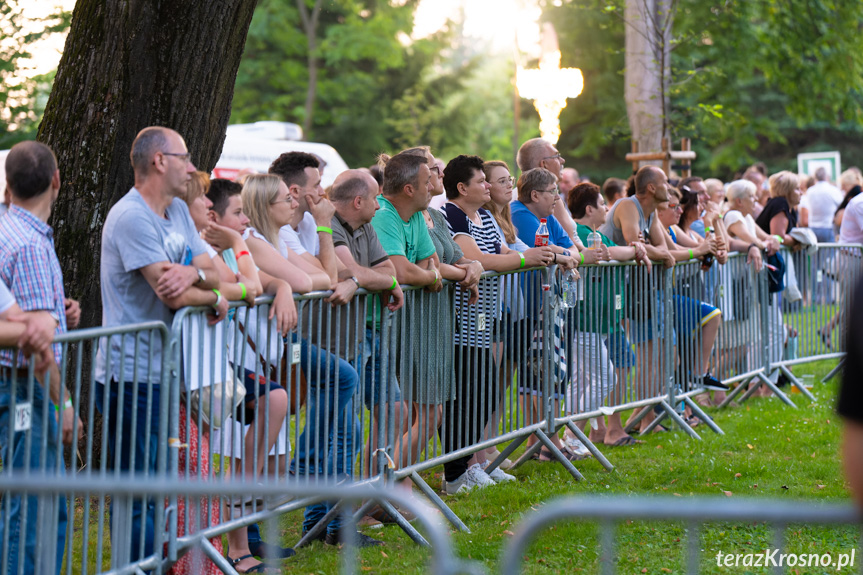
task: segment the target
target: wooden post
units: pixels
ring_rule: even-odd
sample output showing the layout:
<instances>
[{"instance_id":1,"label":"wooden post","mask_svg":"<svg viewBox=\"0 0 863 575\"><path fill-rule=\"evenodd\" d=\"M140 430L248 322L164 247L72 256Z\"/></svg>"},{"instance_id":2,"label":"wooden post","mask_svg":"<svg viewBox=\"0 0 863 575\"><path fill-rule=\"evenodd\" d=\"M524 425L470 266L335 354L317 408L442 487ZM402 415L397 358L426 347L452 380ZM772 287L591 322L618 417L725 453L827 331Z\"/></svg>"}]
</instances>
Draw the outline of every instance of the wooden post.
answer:
<instances>
[{"instance_id":1,"label":"wooden post","mask_svg":"<svg viewBox=\"0 0 863 575\"><path fill-rule=\"evenodd\" d=\"M682 160L681 178L686 178L691 176L691 160L687 159ZM688 138L682 138L681 143L681 151L691 151L691 140Z\"/></svg>"},{"instance_id":2,"label":"wooden post","mask_svg":"<svg viewBox=\"0 0 863 575\"><path fill-rule=\"evenodd\" d=\"M639 149L639 145L637 141L633 140L632 143L632 154L637 157ZM632 161L633 167L633 176L637 172L640 166L639 160L635 159Z\"/></svg>"},{"instance_id":3,"label":"wooden post","mask_svg":"<svg viewBox=\"0 0 863 575\"><path fill-rule=\"evenodd\" d=\"M662 138L661 143L662 151L664 155L662 162L662 168L666 175L670 175L670 169L671 165L670 160L670 156L668 155L669 147L669 143L668 138Z\"/></svg>"}]
</instances>

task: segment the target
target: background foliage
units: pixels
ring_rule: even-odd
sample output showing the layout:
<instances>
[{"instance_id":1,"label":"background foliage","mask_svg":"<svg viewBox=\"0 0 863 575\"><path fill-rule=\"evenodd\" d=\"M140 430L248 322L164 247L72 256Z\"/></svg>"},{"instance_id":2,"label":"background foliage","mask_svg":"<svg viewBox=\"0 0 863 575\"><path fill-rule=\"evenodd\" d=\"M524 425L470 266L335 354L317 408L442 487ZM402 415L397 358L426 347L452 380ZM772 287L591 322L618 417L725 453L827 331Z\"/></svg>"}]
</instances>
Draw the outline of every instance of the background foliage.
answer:
<instances>
[{"instance_id":1,"label":"background foliage","mask_svg":"<svg viewBox=\"0 0 863 575\"><path fill-rule=\"evenodd\" d=\"M698 154L696 172L728 179L754 160L765 161L771 171L796 168L796 153L839 149L845 166L863 164L863 97L863 4L854 0L765 0L760 2L676 0L670 119L674 138L690 137ZM325 0L322 7L317 33L319 71L314 114L306 139L332 144L351 166L370 165L378 153L426 143L443 159L466 152L513 162L513 54L490 53L488 43L465 35L460 21L451 22L434 36L412 42L408 39L419 0ZM623 96L624 42L623 0L542 0L543 19L554 23L559 36L563 65L582 68L586 89L562 111L560 148L571 165L595 180L628 175L631 166L622 160L629 148L629 128ZM253 20L237 80L231 123L276 120L303 123L308 74L308 45L295 0L260 0ZM54 73L15 85L9 84L30 43L45 34L68 26L69 14L53 17L37 32L22 31L18 5L0 0L0 76L5 88L0 94L0 149L34 136ZM530 101L521 100L518 141L537 135L538 119Z\"/></svg>"}]
</instances>

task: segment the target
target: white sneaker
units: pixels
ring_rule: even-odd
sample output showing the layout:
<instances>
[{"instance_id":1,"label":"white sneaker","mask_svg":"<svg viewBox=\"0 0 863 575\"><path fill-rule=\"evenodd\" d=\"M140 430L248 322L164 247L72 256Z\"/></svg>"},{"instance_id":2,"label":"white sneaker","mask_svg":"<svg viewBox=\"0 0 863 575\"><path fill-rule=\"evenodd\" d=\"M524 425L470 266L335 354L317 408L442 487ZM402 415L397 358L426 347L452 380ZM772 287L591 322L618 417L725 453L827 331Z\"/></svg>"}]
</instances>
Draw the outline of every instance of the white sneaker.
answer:
<instances>
[{"instance_id":1,"label":"white sneaker","mask_svg":"<svg viewBox=\"0 0 863 575\"><path fill-rule=\"evenodd\" d=\"M517 478L511 474L505 473L500 467L496 467L492 472L487 474L495 483L499 483L513 481ZM486 461L482 466L484 470L487 468L491 461Z\"/></svg>"},{"instance_id":2,"label":"white sneaker","mask_svg":"<svg viewBox=\"0 0 863 575\"><path fill-rule=\"evenodd\" d=\"M591 456L591 453L585 445L578 439L576 437L566 436L564 441L566 445L574 455L580 456L584 457Z\"/></svg>"},{"instance_id":3,"label":"white sneaker","mask_svg":"<svg viewBox=\"0 0 863 575\"><path fill-rule=\"evenodd\" d=\"M479 463L477 463L469 467L467 473L469 477L476 486L481 488L484 487L496 485L496 482L487 474L483 470Z\"/></svg>"},{"instance_id":4,"label":"white sneaker","mask_svg":"<svg viewBox=\"0 0 863 575\"><path fill-rule=\"evenodd\" d=\"M444 490L447 495L453 495L470 491L476 484L472 482L469 472L464 472L459 478L452 482L444 480L443 483Z\"/></svg>"}]
</instances>

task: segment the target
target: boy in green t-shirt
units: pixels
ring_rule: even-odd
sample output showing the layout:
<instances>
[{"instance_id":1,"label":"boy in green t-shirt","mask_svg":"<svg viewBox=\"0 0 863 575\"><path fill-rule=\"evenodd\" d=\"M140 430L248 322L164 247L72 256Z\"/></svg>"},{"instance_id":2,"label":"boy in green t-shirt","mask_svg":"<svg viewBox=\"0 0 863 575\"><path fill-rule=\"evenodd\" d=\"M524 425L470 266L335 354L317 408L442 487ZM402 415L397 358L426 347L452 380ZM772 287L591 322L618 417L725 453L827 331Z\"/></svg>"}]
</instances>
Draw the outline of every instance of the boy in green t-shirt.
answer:
<instances>
[{"instance_id":1,"label":"boy in green t-shirt","mask_svg":"<svg viewBox=\"0 0 863 575\"><path fill-rule=\"evenodd\" d=\"M596 411L604 402L606 397L614 388L616 381L625 381L628 372L635 363L634 353L620 325L623 307L623 281L625 268L593 266L581 269L585 306L578 318L574 340L580 355L575 375L578 386L576 397L568 389L567 402L569 411ZM584 245L589 246L588 236L605 221L608 208L598 186L584 182L569 192L568 206L576 225L576 233ZM600 417L599 427L590 433L591 442L615 446L632 445L639 442L623 430L620 412L609 415L607 428ZM643 245L618 246L603 234L597 232L611 259L619 261L637 260L641 264L647 257ZM585 420L577 423L581 429L587 424Z\"/></svg>"}]
</instances>

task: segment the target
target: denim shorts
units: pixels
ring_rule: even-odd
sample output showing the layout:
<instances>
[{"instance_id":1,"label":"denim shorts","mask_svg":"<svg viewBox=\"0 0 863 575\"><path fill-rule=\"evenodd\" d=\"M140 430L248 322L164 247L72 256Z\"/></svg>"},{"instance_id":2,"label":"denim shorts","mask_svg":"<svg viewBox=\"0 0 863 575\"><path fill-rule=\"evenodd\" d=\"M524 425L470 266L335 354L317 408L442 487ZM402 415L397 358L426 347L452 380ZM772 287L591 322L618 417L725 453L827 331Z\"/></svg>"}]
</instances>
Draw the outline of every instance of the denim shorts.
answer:
<instances>
[{"instance_id":1,"label":"denim shorts","mask_svg":"<svg viewBox=\"0 0 863 575\"><path fill-rule=\"evenodd\" d=\"M609 358L614 367L618 369L623 368L630 368L636 365L636 358L635 354L632 350L631 345L623 331L618 330L608 335L605 339L605 344L608 352Z\"/></svg>"}]
</instances>

